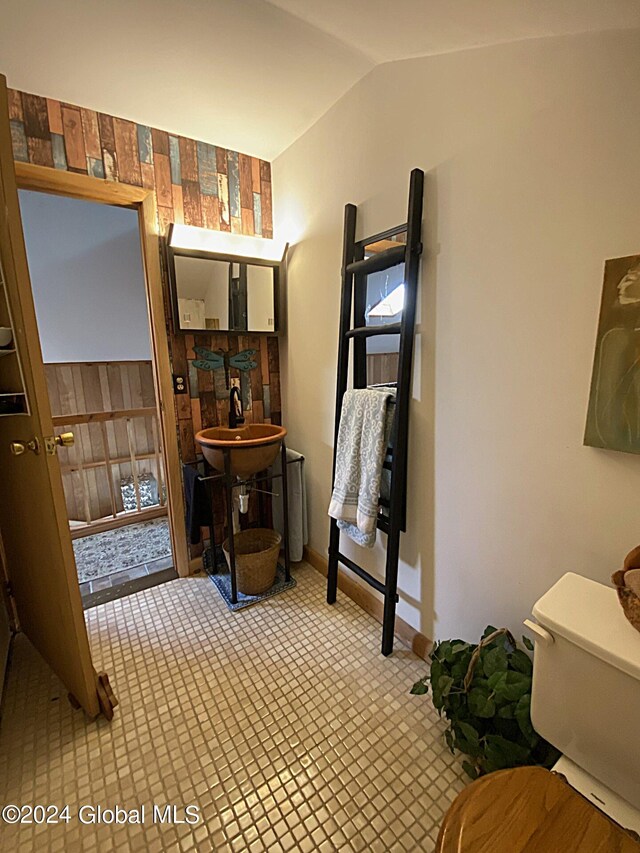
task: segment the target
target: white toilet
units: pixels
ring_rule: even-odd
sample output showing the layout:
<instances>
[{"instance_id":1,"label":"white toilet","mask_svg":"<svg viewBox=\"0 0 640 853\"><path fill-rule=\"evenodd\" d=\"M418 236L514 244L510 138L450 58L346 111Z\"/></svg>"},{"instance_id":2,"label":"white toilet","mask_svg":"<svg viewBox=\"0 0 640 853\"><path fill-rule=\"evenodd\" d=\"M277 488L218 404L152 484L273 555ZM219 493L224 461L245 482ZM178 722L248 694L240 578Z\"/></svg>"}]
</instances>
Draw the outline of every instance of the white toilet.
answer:
<instances>
[{"instance_id":1,"label":"white toilet","mask_svg":"<svg viewBox=\"0 0 640 853\"><path fill-rule=\"evenodd\" d=\"M437 853L562 853L587 853L591 850L638 853L640 846L640 792L640 633L627 622L614 589L568 572L533 606L534 621L524 622L536 641L533 676L531 712L534 729L564 753L551 772L535 767L496 771L475 781L456 797L441 826L436 847Z\"/></svg>"},{"instance_id":2,"label":"white toilet","mask_svg":"<svg viewBox=\"0 0 640 853\"><path fill-rule=\"evenodd\" d=\"M533 678L531 714L534 729L564 753L553 769L564 775L568 783L621 826L640 833L640 633L631 626L624 616L614 589L572 573L567 573L533 606L535 621L525 621L536 641Z\"/></svg>"}]
</instances>

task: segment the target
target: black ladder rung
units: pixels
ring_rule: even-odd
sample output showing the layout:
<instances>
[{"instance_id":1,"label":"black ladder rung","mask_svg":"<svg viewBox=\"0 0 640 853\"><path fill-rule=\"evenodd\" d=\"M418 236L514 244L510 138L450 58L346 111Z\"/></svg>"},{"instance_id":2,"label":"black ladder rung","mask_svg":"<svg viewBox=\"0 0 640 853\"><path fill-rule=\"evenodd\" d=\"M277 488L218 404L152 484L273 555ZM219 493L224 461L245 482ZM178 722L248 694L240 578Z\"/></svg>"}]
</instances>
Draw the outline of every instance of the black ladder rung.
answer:
<instances>
[{"instance_id":1,"label":"black ladder rung","mask_svg":"<svg viewBox=\"0 0 640 853\"><path fill-rule=\"evenodd\" d=\"M377 528L388 535L390 530L390 522L388 517L382 514L377 516L376 524Z\"/></svg>"},{"instance_id":2,"label":"black ladder rung","mask_svg":"<svg viewBox=\"0 0 640 853\"><path fill-rule=\"evenodd\" d=\"M384 460L383 465L383 469L388 470L392 470L392 461L386 460Z\"/></svg>"},{"instance_id":3,"label":"black ladder rung","mask_svg":"<svg viewBox=\"0 0 640 853\"><path fill-rule=\"evenodd\" d=\"M355 246L365 249L369 246L383 240L391 239L395 240L399 234L403 234L407 231L408 225L405 221L404 223L388 229L382 232L370 236L354 242Z\"/></svg>"},{"instance_id":4,"label":"black ladder rung","mask_svg":"<svg viewBox=\"0 0 640 853\"><path fill-rule=\"evenodd\" d=\"M383 335L392 335L401 334L402 330L402 323L395 323L393 324L389 324L377 326L365 326L349 329L346 333L346 338L365 337L369 337Z\"/></svg>"},{"instance_id":5,"label":"black ladder rung","mask_svg":"<svg viewBox=\"0 0 640 853\"><path fill-rule=\"evenodd\" d=\"M390 501L384 497L380 496L378 500L379 507L380 506L388 509L390 506Z\"/></svg>"},{"instance_id":6,"label":"black ladder rung","mask_svg":"<svg viewBox=\"0 0 640 853\"><path fill-rule=\"evenodd\" d=\"M346 268L347 273L356 275L359 274L370 274L388 269L404 262L407 248L406 244L399 243L397 247L393 247L382 252L372 254L370 257L348 264Z\"/></svg>"},{"instance_id":7,"label":"black ladder rung","mask_svg":"<svg viewBox=\"0 0 640 853\"><path fill-rule=\"evenodd\" d=\"M339 552L337 555L339 561L371 586L384 595L386 595L386 588L384 584L354 562ZM396 595L395 600L398 601L399 597Z\"/></svg>"}]
</instances>

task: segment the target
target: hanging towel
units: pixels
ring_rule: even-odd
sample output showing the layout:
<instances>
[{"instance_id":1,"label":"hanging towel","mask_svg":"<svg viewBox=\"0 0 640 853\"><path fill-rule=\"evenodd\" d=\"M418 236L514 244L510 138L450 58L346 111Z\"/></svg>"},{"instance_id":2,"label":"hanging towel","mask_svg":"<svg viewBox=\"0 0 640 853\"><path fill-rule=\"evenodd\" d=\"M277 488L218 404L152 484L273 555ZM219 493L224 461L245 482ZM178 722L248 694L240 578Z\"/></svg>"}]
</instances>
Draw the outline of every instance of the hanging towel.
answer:
<instances>
[{"instance_id":1,"label":"hanging towel","mask_svg":"<svg viewBox=\"0 0 640 853\"><path fill-rule=\"evenodd\" d=\"M190 544L196 545L201 541L201 527L212 527L211 505L206 484L201 481L198 469L194 466L184 464L183 473L186 509L186 521Z\"/></svg>"},{"instance_id":2,"label":"hanging towel","mask_svg":"<svg viewBox=\"0 0 640 853\"><path fill-rule=\"evenodd\" d=\"M287 448L287 459L289 463L287 467L289 518L289 536L290 560L297 562L303 559L303 548L308 542L306 491L304 475L304 456L293 449ZM272 506L274 528L284 536L283 521L284 516L281 499L275 499ZM279 454L273 466L273 474L281 474L281 454Z\"/></svg>"},{"instance_id":3,"label":"hanging towel","mask_svg":"<svg viewBox=\"0 0 640 853\"><path fill-rule=\"evenodd\" d=\"M382 468L393 418L388 417L388 401L393 395L393 389L357 389L344 392L336 452L336 471L333 491L328 514L338 520L338 525L354 542L370 549L375 545L378 504L380 495Z\"/></svg>"}]
</instances>

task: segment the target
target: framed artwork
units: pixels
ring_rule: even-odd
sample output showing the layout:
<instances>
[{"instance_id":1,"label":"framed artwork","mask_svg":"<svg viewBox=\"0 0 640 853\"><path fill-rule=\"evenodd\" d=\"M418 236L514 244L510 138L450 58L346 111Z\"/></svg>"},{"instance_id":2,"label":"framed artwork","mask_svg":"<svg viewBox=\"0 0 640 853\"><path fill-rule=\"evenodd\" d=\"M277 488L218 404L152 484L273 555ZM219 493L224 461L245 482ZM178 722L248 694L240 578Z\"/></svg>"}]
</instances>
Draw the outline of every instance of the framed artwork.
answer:
<instances>
[{"instance_id":1,"label":"framed artwork","mask_svg":"<svg viewBox=\"0 0 640 853\"><path fill-rule=\"evenodd\" d=\"M640 255L606 260L587 419L584 441L586 445L640 454Z\"/></svg>"}]
</instances>

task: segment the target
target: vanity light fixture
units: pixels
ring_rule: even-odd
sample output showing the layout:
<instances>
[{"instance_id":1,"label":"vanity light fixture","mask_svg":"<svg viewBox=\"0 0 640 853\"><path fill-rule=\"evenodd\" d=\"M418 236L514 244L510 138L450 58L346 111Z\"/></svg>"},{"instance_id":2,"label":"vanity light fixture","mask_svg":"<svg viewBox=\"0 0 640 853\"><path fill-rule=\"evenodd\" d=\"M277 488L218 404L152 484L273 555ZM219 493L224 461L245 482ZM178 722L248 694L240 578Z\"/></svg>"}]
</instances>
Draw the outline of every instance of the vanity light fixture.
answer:
<instances>
[{"instance_id":1,"label":"vanity light fixture","mask_svg":"<svg viewBox=\"0 0 640 853\"><path fill-rule=\"evenodd\" d=\"M390 293L369 310L368 316L377 317L387 317L394 316L402 311L404 304L405 284L401 283Z\"/></svg>"},{"instance_id":2,"label":"vanity light fixture","mask_svg":"<svg viewBox=\"0 0 640 853\"><path fill-rule=\"evenodd\" d=\"M287 246L284 241L234 234L193 226L189 226L178 223L173 223L169 237L169 245L174 249L212 253L218 255L230 255L272 262L278 262L282 260Z\"/></svg>"}]
</instances>

